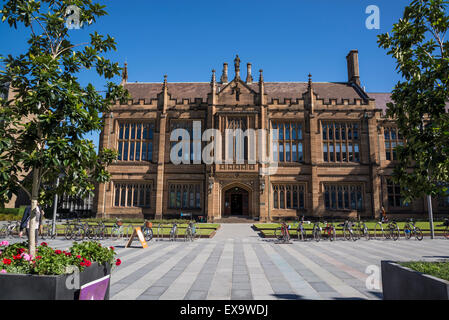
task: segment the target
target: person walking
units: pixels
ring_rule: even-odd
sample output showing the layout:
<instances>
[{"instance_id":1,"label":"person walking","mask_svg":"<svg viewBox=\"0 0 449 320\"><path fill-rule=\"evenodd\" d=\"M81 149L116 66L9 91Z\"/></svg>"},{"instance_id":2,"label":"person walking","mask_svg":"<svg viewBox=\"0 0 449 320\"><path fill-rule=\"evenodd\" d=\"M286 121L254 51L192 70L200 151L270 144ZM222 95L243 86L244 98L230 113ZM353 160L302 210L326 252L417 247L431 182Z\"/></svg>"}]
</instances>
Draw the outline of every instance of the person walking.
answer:
<instances>
[{"instance_id":1,"label":"person walking","mask_svg":"<svg viewBox=\"0 0 449 320\"><path fill-rule=\"evenodd\" d=\"M25 228L27 237L29 238L30 232L30 223L31 209L31 205L27 206L25 210L20 224L20 228L19 237L23 237L23 231ZM35 236L35 240L37 244L38 238L38 233L42 216L42 212L39 206L39 204L36 208L36 215Z\"/></svg>"}]
</instances>

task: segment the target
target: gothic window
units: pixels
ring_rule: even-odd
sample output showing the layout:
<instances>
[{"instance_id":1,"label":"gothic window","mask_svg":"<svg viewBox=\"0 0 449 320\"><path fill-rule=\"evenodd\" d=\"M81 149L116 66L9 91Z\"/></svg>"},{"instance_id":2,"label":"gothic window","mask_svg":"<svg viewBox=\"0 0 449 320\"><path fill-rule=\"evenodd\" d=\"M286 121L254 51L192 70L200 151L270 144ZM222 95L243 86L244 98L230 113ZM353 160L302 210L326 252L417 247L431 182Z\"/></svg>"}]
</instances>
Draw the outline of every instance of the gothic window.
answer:
<instances>
[{"instance_id":1,"label":"gothic window","mask_svg":"<svg viewBox=\"0 0 449 320\"><path fill-rule=\"evenodd\" d=\"M248 160L248 137L244 135L243 141L239 141L239 138L235 135L231 135L231 140L226 142L226 134L225 137L225 156L227 153L227 149L231 150L231 154L233 161L238 161L238 149L242 150L244 155L240 155L240 159L243 156L243 160ZM245 117L227 117L226 129L231 130L236 130L240 129L243 135L248 128L247 121L249 120ZM243 144L243 151L241 147L242 142Z\"/></svg>"},{"instance_id":2,"label":"gothic window","mask_svg":"<svg viewBox=\"0 0 449 320\"><path fill-rule=\"evenodd\" d=\"M304 191L305 189L303 184L273 184L273 209L304 209Z\"/></svg>"},{"instance_id":3,"label":"gothic window","mask_svg":"<svg viewBox=\"0 0 449 320\"><path fill-rule=\"evenodd\" d=\"M171 184L169 187L169 209L201 209L201 199L200 186L199 182L194 184Z\"/></svg>"},{"instance_id":4,"label":"gothic window","mask_svg":"<svg viewBox=\"0 0 449 320\"><path fill-rule=\"evenodd\" d=\"M362 187L361 185L341 184L326 184L324 187L324 202L326 210L352 210L363 211L363 202Z\"/></svg>"},{"instance_id":5,"label":"gothic window","mask_svg":"<svg viewBox=\"0 0 449 320\"><path fill-rule=\"evenodd\" d=\"M185 162L192 162L197 159L195 158L194 157L194 147L193 124L193 120L176 120L178 121L173 121L171 124L171 131L175 130L176 129L183 129L187 131L188 132L189 140L189 144L190 152L184 152L181 146L178 152L178 157L182 158ZM177 144L181 142L182 138L182 136L178 136L178 141L171 142L172 149L176 144ZM198 158L201 159L201 153Z\"/></svg>"},{"instance_id":6,"label":"gothic window","mask_svg":"<svg viewBox=\"0 0 449 320\"><path fill-rule=\"evenodd\" d=\"M303 147L302 124L294 122L272 122L272 130L279 130L277 139L273 136L273 160L281 162L303 162Z\"/></svg>"},{"instance_id":7,"label":"gothic window","mask_svg":"<svg viewBox=\"0 0 449 320\"><path fill-rule=\"evenodd\" d=\"M152 161L153 155L153 143L154 125L151 123L120 123L119 126L118 149L118 161Z\"/></svg>"},{"instance_id":8,"label":"gothic window","mask_svg":"<svg viewBox=\"0 0 449 320\"><path fill-rule=\"evenodd\" d=\"M151 184L134 183L114 183L115 190L114 195L114 207L151 207Z\"/></svg>"},{"instance_id":9,"label":"gothic window","mask_svg":"<svg viewBox=\"0 0 449 320\"><path fill-rule=\"evenodd\" d=\"M401 194L401 188L399 184L395 184L391 178L386 178L387 185L387 189L388 203L389 208L396 208L407 207L408 205L404 202L402 197Z\"/></svg>"},{"instance_id":10,"label":"gothic window","mask_svg":"<svg viewBox=\"0 0 449 320\"><path fill-rule=\"evenodd\" d=\"M396 147L398 146L402 146L403 144L403 140L402 136L397 128L389 127L385 127L384 130L385 148L386 156L386 160L397 160L397 154Z\"/></svg>"},{"instance_id":11,"label":"gothic window","mask_svg":"<svg viewBox=\"0 0 449 320\"><path fill-rule=\"evenodd\" d=\"M360 142L359 127L359 123L333 122L322 122L323 160L325 162L360 162L360 152L359 148Z\"/></svg>"}]
</instances>

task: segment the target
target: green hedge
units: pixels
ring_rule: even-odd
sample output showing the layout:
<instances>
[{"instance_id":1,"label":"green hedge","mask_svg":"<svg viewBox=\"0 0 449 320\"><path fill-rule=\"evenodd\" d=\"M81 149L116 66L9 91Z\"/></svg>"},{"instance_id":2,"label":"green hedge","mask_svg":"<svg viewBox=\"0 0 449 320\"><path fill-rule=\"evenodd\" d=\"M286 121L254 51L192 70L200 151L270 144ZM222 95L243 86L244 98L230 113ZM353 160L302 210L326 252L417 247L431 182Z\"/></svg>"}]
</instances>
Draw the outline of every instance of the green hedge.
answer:
<instances>
[{"instance_id":1,"label":"green hedge","mask_svg":"<svg viewBox=\"0 0 449 320\"><path fill-rule=\"evenodd\" d=\"M19 208L0 208L0 215L13 215L22 217L24 213L26 206L23 206Z\"/></svg>"}]
</instances>

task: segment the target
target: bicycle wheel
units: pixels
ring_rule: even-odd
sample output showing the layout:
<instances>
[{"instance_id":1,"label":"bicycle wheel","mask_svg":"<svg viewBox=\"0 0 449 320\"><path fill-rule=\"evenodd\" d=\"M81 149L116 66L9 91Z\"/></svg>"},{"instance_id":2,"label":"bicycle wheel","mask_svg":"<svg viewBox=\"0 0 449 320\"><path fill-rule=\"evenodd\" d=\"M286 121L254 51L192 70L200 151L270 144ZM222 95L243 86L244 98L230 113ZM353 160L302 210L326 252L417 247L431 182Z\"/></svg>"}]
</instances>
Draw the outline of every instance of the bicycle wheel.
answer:
<instances>
[{"instance_id":1,"label":"bicycle wheel","mask_svg":"<svg viewBox=\"0 0 449 320\"><path fill-rule=\"evenodd\" d=\"M95 231L92 225L91 227L90 225L86 227L85 232L85 236L87 236L87 238L91 240L95 238Z\"/></svg>"},{"instance_id":2,"label":"bicycle wheel","mask_svg":"<svg viewBox=\"0 0 449 320\"><path fill-rule=\"evenodd\" d=\"M350 230L349 230L346 228L343 229L344 238L349 241L350 239L351 241L351 234Z\"/></svg>"},{"instance_id":3,"label":"bicycle wheel","mask_svg":"<svg viewBox=\"0 0 449 320\"><path fill-rule=\"evenodd\" d=\"M416 227L415 228L415 238L419 241L423 240L423 234L420 228Z\"/></svg>"},{"instance_id":4,"label":"bicycle wheel","mask_svg":"<svg viewBox=\"0 0 449 320\"><path fill-rule=\"evenodd\" d=\"M398 229L394 227L390 228L390 230L391 238L395 241L397 241L399 238L400 234Z\"/></svg>"},{"instance_id":5,"label":"bicycle wheel","mask_svg":"<svg viewBox=\"0 0 449 320\"><path fill-rule=\"evenodd\" d=\"M336 240L336 231L334 226L329 227L332 228L329 231L329 240L332 241Z\"/></svg>"},{"instance_id":6,"label":"bicycle wheel","mask_svg":"<svg viewBox=\"0 0 449 320\"><path fill-rule=\"evenodd\" d=\"M192 236L192 231L190 227L188 227L185 232L184 237L184 241L193 241Z\"/></svg>"},{"instance_id":7,"label":"bicycle wheel","mask_svg":"<svg viewBox=\"0 0 449 320\"><path fill-rule=\"evenodd\" d=\"M275 229L275 233L274 234L276 239L280 241L283 239L283 234L282 229L283 228L279 227Z\"/></svg>"},{"instance_id":8,"label":"bicycle wheel","mask_svg":"<svg viewBox=\"0 0 449 320\"><path fill-rule=\"evenodd\" d=\"M403 229L404 234L404 238L408 240L411 238L412 229L411 228L407 223L404 227L404 231Z\"/></svg>"},{"instance_id":9,"label":"bicycle wheel","mask_svg":"<svg viewBox=\"0 0 449 320\"><path fill-rule=\"evenodd\" d=\"M178 233L178 229L175 225L170 231L170 241L176 241Z\"/></svg>"},{"instance_id":10,"label":"bicycle wheel","mask_svg":"<svg viewBox=\"0 0 449 320\"><path fill-rule=\"evenodd\" d=\"M313 233L313 237L315 240L315 241L319 242L321 239L321 230L318 228L314 228Z\"/></svg>"},{"instance_id":11,"label":"bicycle wheel","mask_svg":"<svg viewBox=\"0 0 449 320\"><path fill-rule=\"evenodd\" d=\"M151 228L145 227L144 229L144 233L145 239L147 242L151 241L153 237L153 232Z\"/></svg>"},{"instance_id":12,"label":"bicycle wheel","mask_svg":"<svg viewBox=\"0 0 449 320\"><path fill-rule=\"evenodd\" d=\"M71 225L67 225L65 228L64 232L64 236L66 240L71 240L73 236L73 231Z\"/></svg>"},{"instance_id":13,"label":"bicycle wheel","mask_svg":"<svg viewBox=\"0 0 449 320\"><path fill-rule=\"evenodd\" d=\"M367 240L369 240L369 232L367 227L366 224L362 224L358 230L359 231L358 235L358 239L365 238Z\"/></svg>"},{"instance_id":14,"label":"bicycle wheel","mask_svg":"<svg viewBox=\"0 0 449 320\"><path fill-rule=\"evenodd\" d=\"M74 232L74 240L76 241L80 241L78 240L82 241L84 239L85 235L85 230L83 228L79 227L78 226Z\"/></svg>"}]
</instances>

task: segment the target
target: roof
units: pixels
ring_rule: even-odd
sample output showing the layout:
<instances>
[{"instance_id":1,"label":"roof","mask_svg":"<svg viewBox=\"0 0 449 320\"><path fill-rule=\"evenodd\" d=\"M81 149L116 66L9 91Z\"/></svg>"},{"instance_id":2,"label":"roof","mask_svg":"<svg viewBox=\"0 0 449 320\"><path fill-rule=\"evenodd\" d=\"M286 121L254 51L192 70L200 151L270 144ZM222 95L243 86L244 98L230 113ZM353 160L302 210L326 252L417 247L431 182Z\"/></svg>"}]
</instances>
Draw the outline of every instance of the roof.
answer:
<instances>
[{"instance_id":1,"label":"roof","mask_svg":"<svg viewBox=\"0 0 449 320\"><path fill-rule=\"evenodd\" d=\"M313 83L313 88L318 97L325 100L334 99L340 100L345 99L352 101L355 99L366 99L366 96L361 93L352 85L348 83L330 82L325 83ZM279 99L279 101L286 99L300 99L307 90L308 86L308 82L264 82L265 90L269 101L272 99ZM201 98L204 102L211 90L210 83L196 82L179 82L175 83L168 83L168 91L171 97L179 101L183 99L188 99L193 101L196 98ZM125 87L129 92L133 99L146 99L144 100L156 99L158 94L162 91L163 83L126 83ZM258 94L259 90L258 82L247 85ZM217 83L218 88L224 87L223 84Z\"/></svg>"},{"instance_id":2,"label":"roof","mask_svg":"<svg viewBox=\"0 0 449 320\"><path fill-rule=\"evenodd\" d=\"M375 99L376 103L376 107L383 110L383 114L385 114L387 109L387 103L392 102L391 97L391 93L367 93L369 97ZM446 112L449 112L449 102L447 103L446 104Z\"/></svg>"}]
</instances>

